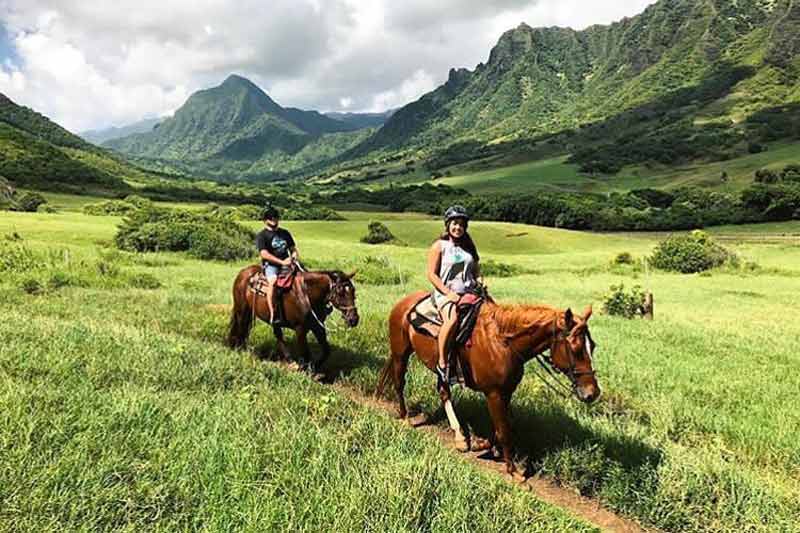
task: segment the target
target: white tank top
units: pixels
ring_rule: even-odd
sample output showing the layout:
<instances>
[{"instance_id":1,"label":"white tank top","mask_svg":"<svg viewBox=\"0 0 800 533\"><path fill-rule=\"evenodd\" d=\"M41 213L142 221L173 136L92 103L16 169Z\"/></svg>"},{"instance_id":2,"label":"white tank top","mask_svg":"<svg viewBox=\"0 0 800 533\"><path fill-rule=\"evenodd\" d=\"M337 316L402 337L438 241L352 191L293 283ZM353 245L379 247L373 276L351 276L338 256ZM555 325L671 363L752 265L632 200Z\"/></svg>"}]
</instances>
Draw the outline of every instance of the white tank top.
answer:
<instances>
[{"instance_id":1,"label":"white tank top","mask_svg":"<svg viewBox=\"0 0 800 533\"><path fill-rule=\"evenodd\" d=\"M475 259L470 253L450 240L441 239L439 242L441 253L441 258L439 272L439 276L447 287L458 294L464 294L468 289L473 287L477 284L475 273Z\"/></svg>"}]
</instances>

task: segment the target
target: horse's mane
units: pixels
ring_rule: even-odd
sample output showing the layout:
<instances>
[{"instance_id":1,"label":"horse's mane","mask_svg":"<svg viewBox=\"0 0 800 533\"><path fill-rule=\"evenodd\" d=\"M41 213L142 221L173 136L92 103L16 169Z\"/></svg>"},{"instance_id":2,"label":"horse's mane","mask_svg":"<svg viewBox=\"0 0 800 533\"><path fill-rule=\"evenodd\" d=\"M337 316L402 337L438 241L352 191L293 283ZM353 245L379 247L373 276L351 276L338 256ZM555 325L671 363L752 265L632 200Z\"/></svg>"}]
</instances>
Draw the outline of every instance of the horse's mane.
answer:
<instances>
[{"instance_id":1,"label":"horse's mane","mask_svg":"<svg viewBox=\"0 0 800 533\"><path fill-rule=\"evenodd\" d=\"M481 314L492 319L497 325L499 334L511 334L519 332L520 330L551 321L553 317L558 315L559 311L555 308L543 305L509 304L496 304L488 303L483 306Z\"/></svg>"}]
</instances>

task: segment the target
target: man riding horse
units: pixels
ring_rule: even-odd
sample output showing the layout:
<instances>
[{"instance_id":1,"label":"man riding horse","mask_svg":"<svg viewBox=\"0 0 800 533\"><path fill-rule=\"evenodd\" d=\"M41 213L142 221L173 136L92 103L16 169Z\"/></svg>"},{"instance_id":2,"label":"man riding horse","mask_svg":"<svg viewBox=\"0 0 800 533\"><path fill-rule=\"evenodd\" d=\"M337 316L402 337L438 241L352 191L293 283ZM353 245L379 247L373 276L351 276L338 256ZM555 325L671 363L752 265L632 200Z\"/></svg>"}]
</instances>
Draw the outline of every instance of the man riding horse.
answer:
<instances>
[{"instance_id":1,"label":"man riding horse","mask_svg":"<svg viewBox=\"0 0 800 533\"><path fill-rule=\"evenodd\" d=\"M270 206L263 209L261 218L266 228L257 234L256 245L262 264L262 271L267 281L267 302L269 309L270 323L274 325L282 325L276 317L274 296L275 292L275 284L279 275L288 275L292 267L299 258L299 254L294 240L290 232L283 228L279 228L279 211L274 207Z\"/></svg>"}]
</instances>

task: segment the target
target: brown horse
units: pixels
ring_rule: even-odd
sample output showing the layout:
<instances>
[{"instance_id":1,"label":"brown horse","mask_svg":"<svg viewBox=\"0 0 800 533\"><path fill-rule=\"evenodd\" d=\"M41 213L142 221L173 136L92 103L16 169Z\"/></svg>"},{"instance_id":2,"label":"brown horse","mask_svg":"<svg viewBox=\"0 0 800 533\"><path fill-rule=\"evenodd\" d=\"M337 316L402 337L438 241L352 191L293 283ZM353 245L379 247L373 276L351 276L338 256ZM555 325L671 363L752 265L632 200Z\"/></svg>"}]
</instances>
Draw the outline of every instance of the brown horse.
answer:
<instances>
[{"instance_id":1,"label":"brown horse","mask_svg":"<svg viewBox=\"0 0 800 533\"><path fill-rule=\"evenodd\" d=\"M318 369L330 355L330 346L327 340L327 334L323 323L331 311L330 306L340 311L348 327L354 327L360 322L355 300L355 288L352 282L355 273L348 274L338 271L327 271L323 272L298 272L295 284L304 288L312 312L302 302L298 301L296 290L282 294L285 319L295 331L299 350L299 362L303 367L311 366L312 370ZM269 322L269 313L268 304L264 295L256 295L247 285L252 276L260 271L260 266L254 265L240 271L233 284L233 305L227 342L230 347L239 348L245 345L251 329L254 316ZM308 331L314 333L322 350L321 358L317 361L311 361L307 338ZM277 348L282 357L289 358L289 353L284 340L282 328L274 325L273 330L277 340Z\"/></svg>"},{"instance_id":2,"label":"brown horse","mask_svg":"<svg viewBox=\"0 0 800 533\"><path fill-rule=\"evenodd\" d=\"M590 305L582 317L574 315L571 310L561 311L546 306L502 305L487 302L482 306L469 346L458 348L464 372L465 383L469 388L485 393L495 433L495 443L501 447L508 473L515 474L511 453L511 430L508 413L512 394L522 379L524 364L547 350L551 353L546 360L556 369L565 374L571 382L574 394L583 402L591 403L601 394L592 365L592 343L587 324L592 312ZM410 356L414 352L432 372L437 364L438 349L436 339L418 333L409 323L408 312L428 293L418 292L407 296L396 304L389 316L389 335L391 355L381 373L376 391L379 396L392 379L399 404L399 413L402 420L408 416L404 395L405 377ZM453 409L449 394L443 391L441 398L459 450L466 451L470 449ZM489 447L485 441L472 449Z\"/></svg>"}]
</instances>

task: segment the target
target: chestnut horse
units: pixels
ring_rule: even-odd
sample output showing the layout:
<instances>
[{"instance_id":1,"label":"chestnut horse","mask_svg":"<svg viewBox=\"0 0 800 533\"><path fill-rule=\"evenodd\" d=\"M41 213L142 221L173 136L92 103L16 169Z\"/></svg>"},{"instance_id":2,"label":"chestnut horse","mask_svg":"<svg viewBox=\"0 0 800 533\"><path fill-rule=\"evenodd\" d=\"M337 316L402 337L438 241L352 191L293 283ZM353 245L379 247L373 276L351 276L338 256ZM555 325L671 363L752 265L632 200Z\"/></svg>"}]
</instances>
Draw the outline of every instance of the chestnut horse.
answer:
<instances>
[{"instance_id":1,"label":"chestnut horse","mask_svg":"<svg viewBox=\"0 0 800 533\"><path fill-rule=\"evenodd\" d=\"M348 274L338 271L326 271L324 272L301 272L296 275L295 290L282 295L284 318L295 331L299 350L299 362L303 367L311 366L312 370L318 369L330 355L330 346L327 340L327 334L323 323L330 312L329 305L340 311L348 327L354 327L360 322L355 302L355 288L352 282L354 273ZM233 284L233 305L227 342L231 348L239 348L245 345L251 329L254 316L269 323L269 311L266 295L256 295L248 286L250 278L260 271L260 266L254 265L240 271ZM308 331L313 332L322 350L321 358L317 361L311 361L307 338ZM279 352L285 359L289 357L281 326L273 326ZM304 288L312 313L296 298L297 284Z\"/></svg>"},{"instance_id":2,"label":"chestnut horse","mask_svg":"<svg viewBox=\"0 0 800 533\"><path fill-rule=\"evenodd\" d=\"M524 364L549 349L550 354L546 361L569 378L574 394L584 403L591 403L601 394L592 365L592 343L587 324L592 312L590 305L583 316L573 315L572 310L560 311L546 306L502 305L487 302L482 305L469 345L458 348L466 386L486 396L495 434L495 443L501 447L508 474L514 474L516 470L512 460L509 409L512 394L522 379ZM391 355L381 373L376 391L380 396L390 379L393 383L399 404L399 415L404 420L408 415L404 395L405 378L411 353L415 353L432 372L437 364L438 350L436 339L417 333L408 320L409 311L428 293L418 292L405 297L395 305L389 316L389 335ZM443 391L440 395L459 450L466 451L470 449L456 416L448 393ZM486 441L472 449L488 448Z\"/></svg>"}]
</instances>

